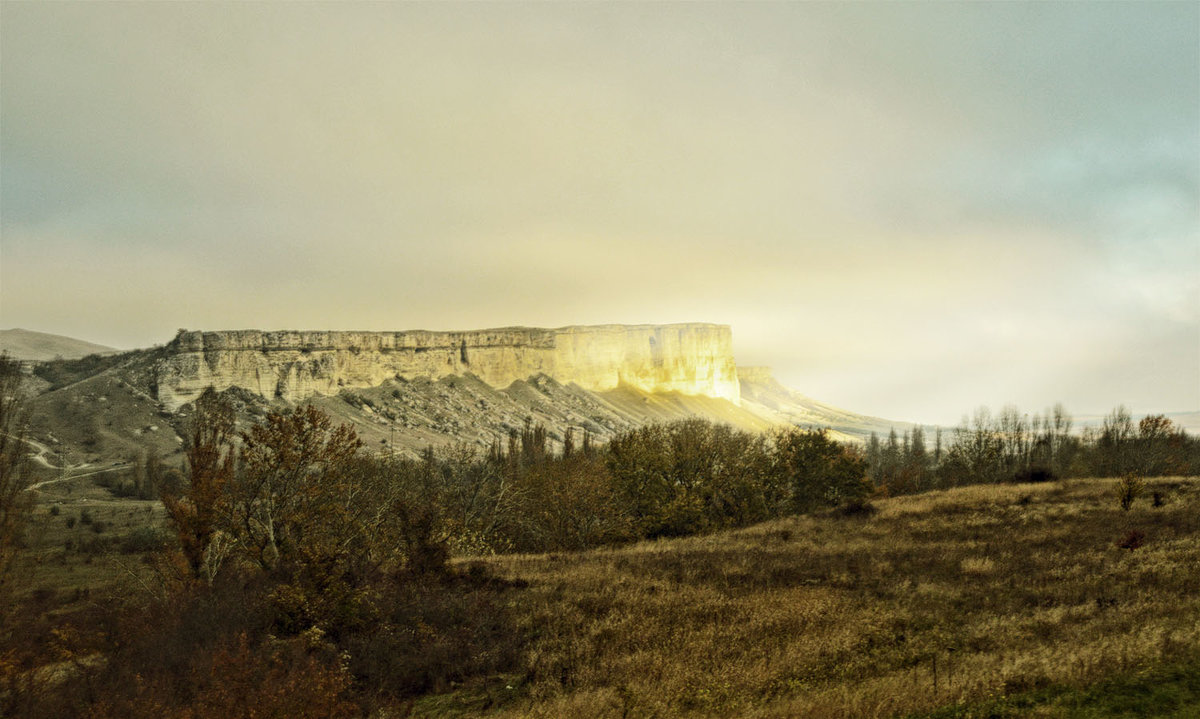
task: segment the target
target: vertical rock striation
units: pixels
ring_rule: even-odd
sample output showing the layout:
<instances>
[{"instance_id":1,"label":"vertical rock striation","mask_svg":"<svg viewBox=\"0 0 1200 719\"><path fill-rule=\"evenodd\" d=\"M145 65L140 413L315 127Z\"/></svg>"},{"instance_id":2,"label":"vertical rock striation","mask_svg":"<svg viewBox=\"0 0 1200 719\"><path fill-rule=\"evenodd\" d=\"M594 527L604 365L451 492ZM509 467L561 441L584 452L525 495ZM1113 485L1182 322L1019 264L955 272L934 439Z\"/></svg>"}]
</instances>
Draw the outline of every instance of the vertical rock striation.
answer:
<instances>
[{"instance_id":1,"label":"vertical rock striation","mask_svg":"<svg viewBox=\"0 0 1200 719\"><path fill-rule=\"evenodd\" d=\"M389 379L473 374L495 388L541 373L595 392L627 385L649 392L675 392L741 401L729 326L691 323L687 324L574 326L555 329L507 328L460 332L225 331L213 332L182 331L165 347L167 355L155 368L158 400L171 411L196 398L208 386L220 390L238 387L262 396L297 402L313 395L332 395L344 388L376 386Z\"/></svg>"}]
</instances>

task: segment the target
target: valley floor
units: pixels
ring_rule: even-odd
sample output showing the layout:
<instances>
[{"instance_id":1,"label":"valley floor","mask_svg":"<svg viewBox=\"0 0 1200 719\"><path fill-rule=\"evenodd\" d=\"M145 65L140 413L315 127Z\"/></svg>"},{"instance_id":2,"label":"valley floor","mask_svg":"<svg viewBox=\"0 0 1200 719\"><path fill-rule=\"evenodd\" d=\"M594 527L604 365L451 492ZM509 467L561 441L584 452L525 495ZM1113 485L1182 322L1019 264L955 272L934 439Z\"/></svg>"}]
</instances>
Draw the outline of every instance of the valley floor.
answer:
<instances>
[{"instance_id":1,"label":"valley floor","mask_svg":"<svg viewBox=\"0 0 1200 719\"><path fill-rule=\"evenodd\" d=\"M1085 717L1200 716L1200 478L1151 479L1130 512L1120 510L1112 480L1074 480L1041 484L978 486L875 501L875 513L806 515L765 523L742 530L577 553L500 556L457 560L463 573L497 577L492 634L520 647L515 662L502 674L468 677L411 700L409 716L580 717ZM161 504L103 498L103 489L52 485L34 512L42 529L34 548L35 589L63 599L88 583L94 597L107 576L124 576L129 593L138 590L139 524L162 527ZM110 555L81 552L85 539L109 537ZM67 523L87 509L89 520Z\"/></svg>"},{"instance_id":2,"label":"valley floor","mask_svg":"<svg viewBox=\"0 0 1200 719\"><path fill-rule=\"evenodd\" d=\"M1078 480L1052 484L973 487L880 501L874 516L805 516L763 524L740 531L571 555L497 557L486 561L499 575L529 583L512 601L512 617L532 639L524 678L484 685L419 701L417 715L494 713L498 716L616 716L893 717L962 705L964 711L943 716L1027 716L966 710L1056 687L1063 693L1166 663L1184 662L1193 683L1200 644L1200 483L1193 479L1154 480L1130 512L1120 511L1110 480ZM1135 530L1145 537L1136 549L1120 548ZM1152 507L1149 492L1158 492L1162 505ZM1047 710L1046 716L1083 716Z\"/></svg>"}]
</instances>

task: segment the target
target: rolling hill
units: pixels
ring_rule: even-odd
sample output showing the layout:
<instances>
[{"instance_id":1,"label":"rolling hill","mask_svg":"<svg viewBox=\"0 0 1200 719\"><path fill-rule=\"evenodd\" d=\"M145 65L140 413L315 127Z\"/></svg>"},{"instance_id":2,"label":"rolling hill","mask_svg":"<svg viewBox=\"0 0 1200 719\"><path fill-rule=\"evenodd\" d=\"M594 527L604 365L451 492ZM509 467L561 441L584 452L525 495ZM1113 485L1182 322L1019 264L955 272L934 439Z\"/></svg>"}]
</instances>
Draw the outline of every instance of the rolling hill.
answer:
<instances>
[{"instance_id":1,"label":"rolling hill","mask_svg":"<svg viewBox=\"0 0 1200 719\"><path fill-rule=\"evenodd\" d=\"M92 354L108 354L120 352L114 348L69 337L15 328L0 331L0 351L6 352L15 359L30 361L48 361L56 358L67 359L77 359Z\"/></svg>"}]
</instances>

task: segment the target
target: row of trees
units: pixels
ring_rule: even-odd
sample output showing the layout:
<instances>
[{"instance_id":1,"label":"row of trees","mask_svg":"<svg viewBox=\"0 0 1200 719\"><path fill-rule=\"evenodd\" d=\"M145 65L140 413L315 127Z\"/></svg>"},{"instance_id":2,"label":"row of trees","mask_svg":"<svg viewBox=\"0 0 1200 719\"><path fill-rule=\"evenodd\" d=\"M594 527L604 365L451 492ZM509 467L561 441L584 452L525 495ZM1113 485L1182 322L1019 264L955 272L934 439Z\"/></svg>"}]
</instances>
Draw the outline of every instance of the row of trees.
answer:
<instances>
[{"instance_id":1,"label":"row of trees","mask_svg":"<svg viewBox=\"0 0 1200 719\"><path fill-rule=\"evenodd\" d=\"M1200 474L1200 443L1163 415L1147 416L1135 424L1127 408L1119 407L1105 417L1100 428L1087 427L1080 433L1073 432L1074 420L1060 404L1042 414L1026 415L1011 405L994 414L983 407L948 433L936 428L932 443L919 425L898 436L894 429L884 441L873 433L866 446L868 475L873 485L897 494L968 484L1008 481L1041 481L1059 477L1121 476L1132 473L1148 476Z\"/></svg>"},{"instance_id":2,"label":"row of trees","mask_svg":"<svg viewBox=\"0 0 1200 719\"><path fill-rule=\"evenodd\" d=\"M198 400L187 448L186 479L168 473L161 495L176 532L188 574L209 585L231 561L304 587L309 602L327 602L331 583L353 586L356 579L384 571L435 572L449 553L568 550L642 538L682 535L747 524L782 515L863 500L870 491L863 453L832 441L824 432L788 428L763 436L697 419L645 426L619 435L598 449L585 433L579 449L569 432L561 452L550 451L544 428L530 424L486 453L461 445L413 459L369 455L349 425L333 426L328 416L311 406L269 415L264 421L237 435L232 408L211 391Z\"/></svg>"},{"instance_id":3,"label":"row of trees","mask_svg":"<svg viewBox=\"0 0 1200 719\"><path fill-rule=\"evenodd\" d=\"M447 541L460 553L569 550L645 538L683 535L748 524L777 516L865 499L870 490L861 453L832 441L826 433L792 428L760 436L695 418L668 424L652 424L623 433L598 449L585 433L580 449L569 431L561 453L550 452L544 430L531 424L485 453L460 445L441 453L427 452L419 462L403 461L398 464L403 474L424 477L424 495L436 504Z\"/></svg>"},{"instance_id":4,"label":"row of trees","mask_svg":"<svg viewBox=\"0 0 1200 719\"><path fill-rule=\"evenodd\" d=\"M13 654L0 660L0 713L36 716L230 716L249 706L260 716L358 716L450 683L512 670L523 651L521 628L507 620L506 584L479 568L452 569L446 561L452 552L565 550L742 525L774 516L863 499L869 492L861 453L842 447L822 433L790 429L763 437L698 420L643 427L618 436L603 448L569 434L561 452L551 451L545 429L531 424L485 452L461 445L415 458L393 458L366 453L354 431L311 406L273 414L240 432L231 405L210 390L197 400L181 470L145 467L144 476L156 478L176 541L155 560L150 595L106 609L87 634L62 641L59 656L104 656L102 664L75 663L80 679L39 694L24 684L40 661Z\"/></svg>"}]
</instances>

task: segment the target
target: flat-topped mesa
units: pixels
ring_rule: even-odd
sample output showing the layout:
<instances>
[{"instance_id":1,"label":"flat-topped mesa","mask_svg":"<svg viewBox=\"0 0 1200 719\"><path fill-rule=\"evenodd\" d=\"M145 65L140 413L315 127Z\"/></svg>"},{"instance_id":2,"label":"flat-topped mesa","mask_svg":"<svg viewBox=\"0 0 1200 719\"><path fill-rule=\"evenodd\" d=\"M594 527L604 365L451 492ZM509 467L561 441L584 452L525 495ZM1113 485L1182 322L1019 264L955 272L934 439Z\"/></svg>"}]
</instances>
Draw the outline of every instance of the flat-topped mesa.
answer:
<instances>
[{"instance_id":1,"label":"flat-topped mesa","mask_svg":"<svg viewBox=\"0 0 1200 719\"><path fill-rule=\"evenodd\" d=\"M606 391L625 384L647 392L675 392L741 401L729 326L693 323L687 324L574 326L552 329L514 327L460 332L255 331L249 330L208 332L182 331L166 346L167 356L157 365L155 375L158 399L170 411L194 399L209 386L221 391L236 386L261 396L298 402L313 395L333 395L346 388L377 386L394 377L435 379L452 375L473 374L497 389L539 373L594 391Z\"/></svg>"}]
</instances>

